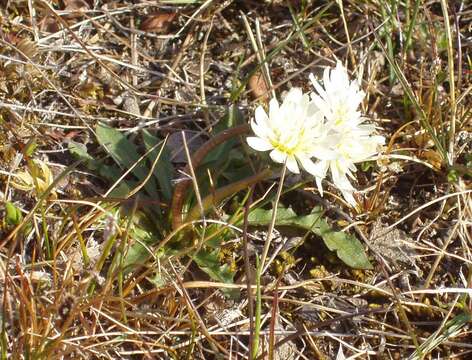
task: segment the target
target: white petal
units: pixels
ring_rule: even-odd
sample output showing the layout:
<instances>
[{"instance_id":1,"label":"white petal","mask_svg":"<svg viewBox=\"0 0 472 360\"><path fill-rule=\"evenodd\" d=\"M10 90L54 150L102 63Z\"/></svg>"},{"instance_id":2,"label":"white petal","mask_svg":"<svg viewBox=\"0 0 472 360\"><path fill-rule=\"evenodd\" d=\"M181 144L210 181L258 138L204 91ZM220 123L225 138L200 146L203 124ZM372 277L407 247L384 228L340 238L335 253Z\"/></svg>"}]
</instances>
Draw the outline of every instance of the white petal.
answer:
<instances>
[{"instance_id":1,"label":"white petal","mask_svg":"<svg viewBox=\"0 0 472 360\"><path fill-rule=\"evenodd\" d=\"M317 95L313 94L312 95L312 100L315 105L326 119L331 121L332 117L332 110L330 107L323 98Z\"/></svg>"},{"instance_id":2,"label":"white petal","mask_svg":"<svg viewBox=\"0 0 472 360\"><path fill-rule=\"evenodd\" d=\"M385 144L385 137L378 135L372 137L372 141L376 143L378 145L376 146L383 145Z\"/></svg>"},{"instance_id":3,"label":"white petal","mask_svg":"<svg viewBox=\"0 0 472 360\"><path fill-rule=\"evenodd\" d=\"M269 103L269 118L272 119L276 118L278 116L279 110L280 109L279 104L276 98L272 98Z\"/></svg>"},{"instance_id":4,"label":"white petal","mask_svg":"<svg viewBox=\"0 0 472 360\"><path fill-rule=\"evenodd\" d=\"M269 127L269 118L266 113L262 106L258 106L255 111L255 120L258 125L264 127Z\"/></svg>"},{"instance_id":5,"label":"white petal","mask_svg":"<svg viewBox=\"0 0 472 360\"><path fill-rule=\"evenodd\" d=\"M251 127L253 131L258 137L263 138L267 138L271 135L271 131L272 132L270 128L259 124L254 121L251 121Z\"/></svg>"},{"instance_id":6,"label":"white petal","mask_svg":"<svg viewBox=\"0 0 472 360\"><path fill-rule=\"evenodd\" d=\"M313 85L317 94L312 94L313 97L314 95L322 97L324 100L328 96L324 88L315 80L313 80Z\"/></svg>"},{"instance_id":7,"label":"white petal","mask_svg":"<svg viewBox=\"0 0 472 360\"><path fill-rule=\"evenodd\" d=\"M285 159L287 158L287 154L283 153L276 149L275 149L270 152L270 156L274 162L281 163L285 163Z\"/></svg>"},{"instance_id":8,"label":"white petal","mask_svg":"<svg viewBox=\"0 0 472 360\"><path fill-rule=\"evenodd\" d=\"M330 75L331 69L328 67L327 66L324 70L323 75L323 81L325 89L328 90L329 87L331 83Z\"/></svg>"},{"instance_id":9,"label":"white petal","mask_svg":"<svg viewBox=\"0 0 472 360\"><path fill-rule=\"evenodd\" d=\"M302 166L307 172L316 177L318 177L323 178L326 174L326 168L324 162L319 162L315 164L311 159L303 157L299 157L300 162Z\"/></svg>"},{"instance_id":10,"label":"white petal","mask_svg":"<svg viewBox=\"0 0 472 360\"><path fill-rule=\"evenodd\" d=\"M332 166L330 166L331 173L333 182L336 187L341 191L346 191L351 192L355 190L351 183L349 181L345 173L340 172L338 167L336 163L333 162Z\"/></svg>"},{"instance_id":11,"label":"white petal","mask_svg":"<svg viewBox=\"0 0 472 360\"><path fill-rule=\"evenodd\" d=\"M356 179L354 175L353 176L352 172L356 172L357 170L357 169L352 163L352 168L349 169L346 173L347 177L352 178L350 179L354 180Z\"/></svg>"},{"instance_id":12,"label":"white petal","mask_svg":"<svg viewBox=\"0 0 472 360\"><path fill-rule=\"evenodd\" d=\"M366 94L362 91L358 91L358 86L353 86L355 85L351 84L349 93L354 94L347 99L349 106L353 109L357 109L364 98Z\"/></svg>"},{"instance_id":13,"label":"white petal","mask_svg":"<svg viewBox=\"0 0 472 360\"><path fill-rule=\"evenodd\" d=\"M293 173L297 174L300 172L299 169L296 159L292 156L289 156L287 159L287 161L286 165L289 171L290 171Z\"/></svg>"},{"instance_id":14,"label":"white petal","mask_svg":"<svg viewBox=\"0 0 472 360\"><path fill-rule=\"evenodd\" d=\"M327 162L318 162L315 164L311 159L304 157L300 157L302 158L298 158L302 166L308 173L312 174L315 178L316 184L320 194L320 196L323 196L322 180L326 175L327 168L328 164Z\"/></svg>"},{"instance_id":15,"label":"white petal","mask_svg":"<svg viewBox=\"0 0 472 360\"><path fill-rule=\"evenodd\" d=\"M344 198L348 203L354 207L358 204L357 203L353 196L353 192L349 191L342 191L342 194Z\"/></svg>"},{"instance_id":16,"label":"white petal","mask_svg":"<svg viewBox=\"0 0 472 360\"><path fill-rule=\"evenodd\" d=\"M310 119L311 122L319 122L323 120L323 117L320 111L320 110L313 101L309 101L309 102L306 109L306 115L311 118Z\"/></svg>"},{"instance_id":17,"label":"white petal","mask_svg":"<svg viewBox=\"0 0 472 360\"><path fill-rule=\"evenodd\" d=\"M317 186L319 192L321 197L323 197L323 193L322 182L323 179L318 177L315 177L315 179Z\"/></svg>"},{"instance_id":18,"label":"white petal","mask_svg":"<svg viewBox=\"0 0 472 360\"><path fill-rule=\"evenodd\" d=\"M327 145L330 144L326 141L320 141L319 144L315 144L315 146L313 146L312 151L310 155L320 160L335 160L338 156L337 152L331 147Z\"/></svg>"},{"instance_id":19,"label":"white petal","mask_svg":"<svg viewBox=\"0 0 472 360\"><path fill-rule=\"evenodd\" d=\"M317 82L317 81L314 75L312 74L314 73L310 73L309 75L309 79L312 83L314 87L315 85Z\"/></svg>"},{"instance_id":20,"label":"white petal","mask_svg":"<svg viewBox=\"0 0 472 360\"><path fill-rule=\"evenodd\" d=\"M337 63L336 67L331 73L331 81L336 84L336 85L344 88L348 88L349 86L349 80L347 70L340 61L337 61Z\"/></svg>"},{"instance_id":21,"label":"white petal","mask_svg":"<svg viewBox=\"0 0 472 360\"><path fill-rule=\"evenodd\" d=\"M291 88L287 94L284 100L284 102L287 101L298 103L302 98L303 97L303 93L301 89L299 88L293 87L295 88Z\"/></svg>"},{"instance_id":22,"label":"white petal","mask_svg":"<svg viewBox=\"0 0 472 360\"><path fill-rule=\"evenodd\" d=\"M258 151L267 151L273 149L273 147L270 143L270 142L264 139L257 137L248 137L246 140L249 146L255 150Z\"/></svg>"}]
</instances>

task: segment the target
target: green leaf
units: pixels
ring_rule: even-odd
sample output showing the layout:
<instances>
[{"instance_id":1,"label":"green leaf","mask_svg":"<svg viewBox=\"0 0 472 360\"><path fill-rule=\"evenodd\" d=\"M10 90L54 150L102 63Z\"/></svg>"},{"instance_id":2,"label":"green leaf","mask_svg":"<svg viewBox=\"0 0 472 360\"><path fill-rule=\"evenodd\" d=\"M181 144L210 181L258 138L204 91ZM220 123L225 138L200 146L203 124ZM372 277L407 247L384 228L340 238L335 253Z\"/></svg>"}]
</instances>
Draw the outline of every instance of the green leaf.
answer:
<instances>
[{"instance_id":1,"label":"green leaf","mask_svg":"<svg viewBox=\"0 0 472 360\"><path fill-rule=\"evenodd\" d=\"M145 230L137 226L133 227L132 234L135 241L128 250L124 259L123 264L126 273L132 270L132 267L137 264L144 263L151 255L146 247L154 244L158 240L152 236L152 233Z\"/></svg>"},{"instance_id":2,"label":"green leaf","mask_svg":"<svg viewBox=\"0 0 472 360\"><path fill-rule=\"evenodd\" d=\"M222 131L236 126L243 123L244 117L240 110L235 105L231 105L227 110L222 120L216 125L214 129L213 134L217 134ZM225 162L229 154L231 149L238 141L238 139L230 139L209 152L202 164L203 165L213 162L221 164Z\"/></svg>"},{"instance_id":3,"label":"green leaf","mask_svg":"<svg viewBox=\"0 0 472 360\"><path fill-rule=\"evenodd\" d=\"M109 193L109 197L114 198L126 198L139 184L138 182L134 181L127 181L125 182L121 182ZM100 171L101 176L105 176L105 175L101 173L106 171L103 167ZM118 169L112 168L116 171Z\"/></svg>"},{"instance_id":4,"label":"green leaf","mask_svg":"<svg viewBox=\"0 0 472 360\"><path fill-rule=\"evenodd\" d=\"M355 236L339 231L335 231L327 224L320 226L321 236L324 242L330 251L336 251L337 256L346 264L352 268L363 269L372 269L373 267L369 261L362 244Z\"/></svg>"},{"instance_id":5,"label":"green leaf","mask_svg":"<svg viewBox=\"0 0 472 360\"><path fill-rule=\"evenodd\" d=\"M120 169L115 166L110 166L102 164L102 162L94 161L90 164L90 169L93 170L98 170L98 174L102 177L111 181L114 182L120 178L121 174L121 173ZM127 193L123 193L123 195L127 195L135 186L131 186L131 184L135 184L135 182L131 182L129 181L127 182L122 182L130 189Z\"/></svg>"},{"instance_id":6,"label":"green leaf","mask_svg":"<svg viewBox=\"0 0 472 360\"><path fill-rule=\"evenodd\" d=\"M133 265L144 264L154 251L153 247L161 240L163 235L158 228L156 228L155 223L159 221L153 213L150 217L145 211L129 212L132 210L122 207L121 210L122 217L129 218L132 214L133 218L130 227L130 237L133 241L125 252L123 263L126 274L133 268Z\"/></svg>"},{"instance_id":7,"label":"green leaf","mask_svg":"<svg viewBox=\"0 0 472 360\"><path fill-rule=\"evenodd\" d=\"M113 128L100 124L98 124L96 131L98 142L102 145L122 169L126 170L135 165L139 161L140 157L135 145L127 139L125 135ZM133 168L132 172L140 181L144 181L148 174L148 170L142 161ZM157 185L152 177L149 178L144 187L147 193L152 197L158 196L156 191Z\"/></svg>"},{"instance_id":8,"label":"green leaf","mask_svg":"<svg viewBox=\"0 0 472 360\"><path fill-rule=\"evenodd\" d=\"M162 151L159 159L154 169L154 175L158 182L163 195L166 200L170 200L172 197L172 185L171 181L174 175L174 169L170 159L171 159L170 152L166 145ZM145 146L147 151L153 147L157 144L162 141L155 137L150 134L147 130L143 130L143 138ZM149 158L151 162L158 156L160 151L163 145L160 147L158 147L149 154Z\"/></svg>"},{"instance_id":9,"label":"green leaf","mask_svg":"<svg viewBox=\"0 0 472 360\"><path fill-rule=\"evenodd\" d=\"M69 152L78 159L88 161L94 161L93 157L88 154L86 145L84 144L73 141L70 141L68 145Z\"/></svg>"},{"instance_id":10,"label":"green leaf","mask_svg":"<svg viewBox=\"0 0 472 360\"><path fill-rule=\"evenodd\" d=\"M322 212L321 208L314 208L311 214L303 216L299 216L290 208L279 207L277 211L276 221L276 225L296 226L313 232L318 235L320 235L319 225L321 220ZM264 226L270 223L272 216L272 210L266 210L258 208L251 211L249 215L248 220L250 225Z\"/></svg>"},{"instance_id":11,"label":"green leaf","mask_svg":"<svg viewBox=\"0 0 472 360\"><path fill-rule=\"evenodd\" d=\"M23 153L26 155L24 156L30 157L32 156L37 147L37 143L35 138L31 138L25 146L23 150Z\"/></svg>"},{"instance_id":12,"label":"green leaf","mask_svg":"<svg viewBox=\"0 0 472 360\"><path fill-rule=\"evenodd\" d=\"M84 161L85 166L92 171L97 172L100 176L113 182L117 180L121 175L121 171L115 166L110 166L103 164L103 161L95 159L92 156L88 154L86 146L84 144L72 141L69 141L68 148L71 154L78 160ZM129 192L126 193L122 195L127 195Z\"/></svg>"},{"instance_id":13,"label":"green leaf","mask_svg":"<svg viewBox=\"0 0 472 360\"><path fill-rule=\"evenodd\" d=\"M203 249L193 256L193 259L200 268L206 273L214 280L226 283L233 283L234 272L232 272L227 264L222 265L218 259L219 249L212 250Z\"/></svg>"},{"instance_id":14,"label":"green leaf","mask_svg":"<svg viewBox=\"0 0 472 360\"><path fill-rule=\"evenodd\" d=\"M315 207L311 214L299 216L290 208L279 207L277 211L276 221L276 225L289 226L297 227L312 232L321 237L330 251L335 251L337 255L344 263L353 268L362 269L372 269L372 265L369 261L362 244L357 238L349 234L342 232L333 230L326 220L322 219L323 212L319 207ZM249 214L248 219L249 224L259 226L268 225L271 220L273 210L255 209Z\"/></svg>"},{"instance_id":15,"label":"green leaf","mask_svg":"<svg viewBox=\"0 0 472 360\"><path fill-rule=\"evenodd\" d=\"M15 226L21 223L23 217L19 208L18 208L10 202L7 201L5 204L5 208L6 214L5 218L7 225L13 225Z\"/></svg>"}]
</instances>

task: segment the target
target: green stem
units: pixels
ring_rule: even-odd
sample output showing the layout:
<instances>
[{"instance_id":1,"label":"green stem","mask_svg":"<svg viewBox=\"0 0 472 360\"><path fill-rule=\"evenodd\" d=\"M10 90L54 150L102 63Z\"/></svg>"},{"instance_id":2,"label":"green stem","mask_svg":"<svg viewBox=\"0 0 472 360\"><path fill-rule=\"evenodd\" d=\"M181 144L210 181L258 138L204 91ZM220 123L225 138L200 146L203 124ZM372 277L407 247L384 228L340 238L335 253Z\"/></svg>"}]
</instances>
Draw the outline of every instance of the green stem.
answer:
<instances>
[{"instance_id":1,"label":"green stem","mask_svg":"<svg viewBox=\"0 0 472 360\"><path fill-rule=\"evenodd\" d=\"M256 254L256 265L258 273L256 277L256 301L255 314L254 337L252 340L253 344L252 349L251 359L255 359L257 356L259 346L259 342L261 323L261 293L260 280L259 271L262 267L258 257Z\"/></svg>"},{"instance_id":2,"label":"green stem","mask_svg":"<svg viewBox=\"0 0 472 360\"><path fill-rule=\"evenodd\" d=\"M269 250L276 219L278 205L280 200L281 195L287 167L285 162L282 170L276 197L275 200L272 215L271 222L269 226L267 237L264 247L262 255L260 262L257 256L256 259L256 298L255 321L255 326L253 344L253 358L257 357L259 337L261 324L261 297L260 280L262 275L264 271L265 260L267 256Z\"/></svg>"},{"instance_id":3,"label":"green stem","mask_svg":"<svg viewBox=\"0 0 472 360\"><path fill-rule=\"evenodd\" d=\"M275 225L277 210L281 195L287 167L285 162L281 174L278 188L277 193L274 204L271 221L268 230L267 238L264 247L261 259L261 267L258 271L258 277L262 275L265 263L272 239L273 232Z\"/></svg>"},{"instance_id":4,"label":"green stem","mask_svg":"<svg viewBox=\"0 0 472 360\"><path fill-rule=\"evenodd\" d=\"M420 0L416 0L414 5L413 14L409 22L409 26L407 32L405 43L404 53L406 56L408 49L411 45L412 34L414 26L415 26L418 13L419 10Z\"/></svg>"}]
</instances>

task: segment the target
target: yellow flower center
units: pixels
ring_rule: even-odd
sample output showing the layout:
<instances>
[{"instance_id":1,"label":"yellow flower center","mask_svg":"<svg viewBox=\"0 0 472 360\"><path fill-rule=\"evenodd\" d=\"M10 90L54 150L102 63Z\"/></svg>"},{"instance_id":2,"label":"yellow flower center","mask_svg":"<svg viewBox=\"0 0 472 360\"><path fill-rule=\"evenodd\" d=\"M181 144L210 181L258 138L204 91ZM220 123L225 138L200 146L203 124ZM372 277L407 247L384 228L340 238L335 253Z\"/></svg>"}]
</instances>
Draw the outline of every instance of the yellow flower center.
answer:
<instances>
[{"instance_id":1,"label":"yellow flower center","mask_svg":"<svg viewBox=\"0 0 472 360\"><path fill-rule=\"evenodd\" d=\"M304 140L305 134L305 130L303 127L298 133L287 136L286 134L282 134L278 131L276 132L276 136L274 139L270 139L271 145L277 150L290 156L294 155L300 151L303 146L305 139Z\"/></svg>"},{"instance_id":2,"label":"yellow flower center","mask_svg":"<svg viewBox=\"0 0 472 360\"><path fill-rule=\"evenodd\" d=\"M337 125L341 125L346 119L348 111L347 107L343 104L339 104L336 108L334 114L336 121L335 119L335 124Z\"/></svg>"}]
</instances>

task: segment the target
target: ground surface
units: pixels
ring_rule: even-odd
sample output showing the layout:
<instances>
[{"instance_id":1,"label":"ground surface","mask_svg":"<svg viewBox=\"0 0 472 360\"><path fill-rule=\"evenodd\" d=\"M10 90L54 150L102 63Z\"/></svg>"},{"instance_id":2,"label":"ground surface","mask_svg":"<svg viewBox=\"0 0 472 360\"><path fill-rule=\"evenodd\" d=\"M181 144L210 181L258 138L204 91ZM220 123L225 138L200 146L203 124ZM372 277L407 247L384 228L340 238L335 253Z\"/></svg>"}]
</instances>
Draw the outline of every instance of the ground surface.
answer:
<instances>
[{"instance_id":1,"label":"ground surface","mask_svg":"<svg viewBox=\"0 0 472 360\"><path fill-rule=\"evenodd\" d=\"M33 1L0 1L0 249L0 358L71 359L244 359L254 357L273 359L471 359L472 215L471 191L472 5L466 1L165 1L37 0ZM185 175L188 158L222 131L250 121L256 106L275 94L279 99L293 86L310 92L309 73L320 76L325 68L340 59L367 94L361 110L387 140L383 155L359 166L356 178L358 208L350 208L328 182L322 199L309 175L287 175L268 257L270 265L260 278L261 290L256 291L256 255L262 253L278 184L276 174L210 202L205 222L199 216L179 227L182 211L199 211L198 198L221 194L220 188L262 171L270 160L253 152L238 135L212 150L194 173ZM179 181L189 175L197 180L197 196L193 190L176 195ZM329 236L322 229L341 240L338 251L330 251ZM260 303L261 323L251 320ZM182 194L183 210L171 201ZM344 246L354 244L350 253Z\"/></svg>"}]
</instances>

